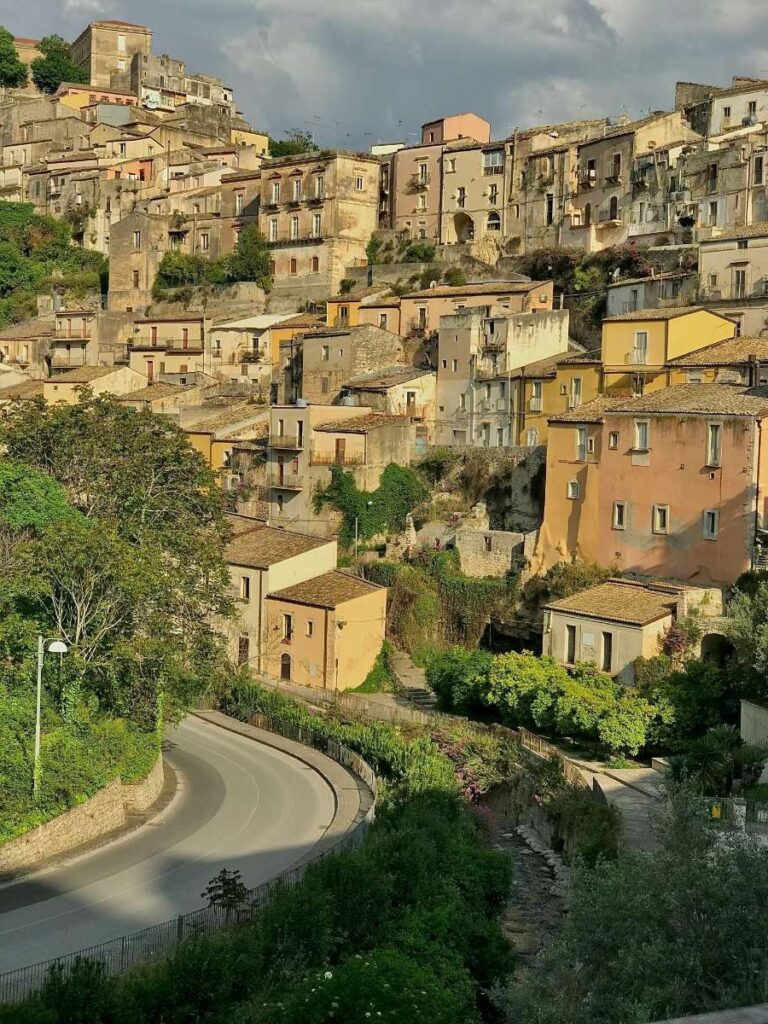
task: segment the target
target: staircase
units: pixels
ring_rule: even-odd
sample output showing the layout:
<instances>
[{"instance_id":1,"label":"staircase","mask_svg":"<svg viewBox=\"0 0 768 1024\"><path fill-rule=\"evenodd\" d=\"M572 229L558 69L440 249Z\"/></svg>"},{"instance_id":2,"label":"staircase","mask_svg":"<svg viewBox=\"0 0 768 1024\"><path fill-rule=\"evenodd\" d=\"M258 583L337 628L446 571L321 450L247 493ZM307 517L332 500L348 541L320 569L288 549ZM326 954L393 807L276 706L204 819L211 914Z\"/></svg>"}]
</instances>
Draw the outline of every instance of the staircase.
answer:
<instances>
[{"instance_id":1,"label":"staircase","mask_svg":"<svg viewBox=\"0 0 768 1024\"><path fill-rule=\"evenodd\" d=\"M398 682L401 694L407 701L423 711L428 713L436 708L436 698L433 692L427 685L423 669L415 665L407 653L397 650L392 655L392 668Z\"/></svg>"}]
</instances>

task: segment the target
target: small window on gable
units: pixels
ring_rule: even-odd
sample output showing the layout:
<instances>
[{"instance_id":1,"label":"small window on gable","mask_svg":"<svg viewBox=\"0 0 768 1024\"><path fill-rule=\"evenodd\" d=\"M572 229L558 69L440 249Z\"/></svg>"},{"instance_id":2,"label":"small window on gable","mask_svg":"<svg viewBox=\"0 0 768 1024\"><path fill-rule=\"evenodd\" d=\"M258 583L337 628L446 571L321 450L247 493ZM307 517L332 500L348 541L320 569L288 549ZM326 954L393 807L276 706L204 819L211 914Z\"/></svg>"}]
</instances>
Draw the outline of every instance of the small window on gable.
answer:
<instances>
[{"instance_id":1,"label":"small window on gable","mask_svg":"<svg viewBox=\"0 0 768 1024\"><path fill-rule=\"evenodd\" d=\"M715 509L710 509L703 512L703 535L705 539L716 539L719 531L719 511Z\"/></svg>"},{"instance_id":2,"label":"small window on gable","mask_svg":"<svg viewBox=\"0 0 768 1024\"><path fill-rule=\"evenodd\" d=\"M624 530L626 526L626 502L622 501L614 501L613 506L613 510L612 525L614 530Z\"/></svg>"},{"instance_id":3,"label":"small window on gable","mask_svg":"<svg viewBox=\"0 0 768 1024\"><path fill-rule=\"evenodd\" d=\"M652 521L652 529L655 534L667 534L669 531L669 506L664 504L657 504L653 506Z\"/></svg>"},{"instance_id":4,"label":"small window on gable","mask_svg":"<svg viewBox=\"0 0 768 1024\"><path fill-rule=\"evenodd\" d=\"M612 450L617 450L619 442L619 435L617 431L610 431L608 437L608 448Z\"/></svg>"},{"instance_id":5,"label":"small window on gable","mask_svg":"<svg viewBox=\"0 0 768 1024\"><path fill-rule=\"evenodd\" d=\"M577 500L580 496L580 485L578 481L569 481L567 485L567 498L571 500Z\"/></svg>"}]
</instances>

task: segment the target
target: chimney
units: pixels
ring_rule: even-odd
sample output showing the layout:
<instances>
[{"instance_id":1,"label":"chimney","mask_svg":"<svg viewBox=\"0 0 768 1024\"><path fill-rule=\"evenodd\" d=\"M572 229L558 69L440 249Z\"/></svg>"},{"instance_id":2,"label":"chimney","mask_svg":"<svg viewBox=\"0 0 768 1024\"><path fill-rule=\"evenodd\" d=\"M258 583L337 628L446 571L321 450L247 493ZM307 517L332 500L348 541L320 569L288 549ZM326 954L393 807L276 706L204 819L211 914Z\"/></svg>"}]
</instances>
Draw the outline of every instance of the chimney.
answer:
<instances>
[{"instance_id":1,"label":"chimney","mask_svg":"<svg viewBox=\"0 0 768 1024\"><path fill-rule=\"evenodd\" d=\"M748 363L748 387L753 388L759 386L760 380L760 364L756 354L753 353L748 356L747 365Z\"/></svg>"}]
</instances>

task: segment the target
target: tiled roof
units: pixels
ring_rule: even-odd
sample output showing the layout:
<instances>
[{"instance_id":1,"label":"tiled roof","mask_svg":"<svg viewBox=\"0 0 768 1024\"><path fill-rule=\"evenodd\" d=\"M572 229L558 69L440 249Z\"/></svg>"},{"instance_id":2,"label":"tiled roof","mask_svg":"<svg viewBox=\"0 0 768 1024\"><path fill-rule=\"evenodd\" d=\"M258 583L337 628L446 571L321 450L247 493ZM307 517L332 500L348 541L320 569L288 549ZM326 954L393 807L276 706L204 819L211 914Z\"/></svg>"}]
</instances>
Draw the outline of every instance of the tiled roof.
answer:
<instances>
[{"instance_id":1,"label":"tiled roof","mask_svg":"<svg viewBox=\"0 0 768 1024\"><path fill-rule=\"evenodd\" d=\"M703 306L681 306L679 307L666 307L638 310L606 318L603 322L642 321L660 321L669 320L696 312L707 312L724 320L730 319Z\"/></svg>"},{"instance_id":2,"label":"tiled roof","mask_svg":"<svg viewBox=\"0 0 768 1024\"><path fill-rule=\"evenodd\" d=\"M551 282L541 281L497 281L472 283L460 286L438 286L434 288L409 293L402 297L409 299L418 298L449 298L480 295L497 295L516 294L528 292L540 287L544 287Z\"/></svg>"},{"instance_id":3,"label":"tiled roof","mask_svg":"<svg viewBox=\"0 0 768 1024\"><path fill-rule=\"evenodd\" d=\"M632 625L641 626L672 614L676 607L677 599L674 594L647 587L640 583L613 580L543 606L548 610Z\"/></svg>"},{"instance_id":4,"label":"tiled roof","mask_svg":"<svg viewBox=\"0 0 768 1024\"><path fill-rule=\"evenodd\" d=\"M384 389L429 375L432 371L411 366L396 366L383 369L374 373L359 375L346 382L342 387L358 390L379 390Z\"/></svg>"},{"instance_id":5,"label":"tiled roof","mask_svg":"<svg viewBox=\"0 0 768 1024\"><path fill-rule=\"evenodd\" d=\"M85 367L74 368L52 377L48 379L45 383L86 384L98 379L102 378L115 372L116 367L84 366Z\"/></svg>"},{"instance_id":6,"label":"tiled roof","mask_svg":"<svg viewBox=\"0 0 768 1024\"><path fill-rule=\"evenodd\" d=\"M397 423L410 423L409 417L382 413L370 413L355 418L353 417L324 423L313 427L316 431L338 433L367 434L371 430Z\"/></svg>"},{"instance_id":7,"label":"tiled roof","mask_svg":"<svg viewBox=\"0 0 768 1024\"><path fill-rule=\"evenodd\" d=\"M226 548L224 558L227 563L262 569L321 547L331 542L323 539L255 523L252 529L234 527L235 535Z\"/></svg>"},{"instance_id":8,"label":"tiled roof","mask_svg":"<svg viewBox=\"0 0 768 1024\"><path fill-rule=\"evenodd\" d=\"M751 355L755 355L759 361L763 363L768 362L768 338L752 338L744 336L740 336L715 343L678 357L668 360L667 365L673 367L703 367L707 366L718 367L724 367L745 364Z\"/></svg>"},{"instance_id":9,"label":"tiled roof","mask_svg":"<svg viewBox=\"0 0 768 1024\"><path fill-rule=\"evenodd\" d=\"M556 376L556 368L561 356L550 356L527 364L512 371L510 375L510 379L527 378L547 378Z\"/></svg>"},{"instance_id":10,"label":"tiled roof","mask_svg":"<svg viewBox=\"0 0 768 1024\"><path fill-rule=\"evenodd\" d=\"M700 241L700 245L715 244L722 241L729 241L760 237L768 237L768 222L759 222L751 225L735 228L724 231L717 235Z\"/></svg>"},{"instance_id":11,"label":"tiled roof","mask_svg":"<svg viewBox=\"0 0 768 1024\"><path fill-rule=\"evenodd\" d=\"M21 400L27 400L37 398L43 396L43 384L42 380L31 380L20 382L16 384L0 389L0 401L7 401L16 399Z\"/></svg>"},{"instance_id":12,"label":"tiled roof","mask_svg":"<svg viewBox=\"0 0 768 1024\"><path fill-rule=\"evenodd\" d=\"M562 414L551 417L548 422L602 423L606 415L711 415L761 418L768 413L768 387L748 388L740 385L722 384L679 384L643 396L625 397L603 395L586 404Z\"/></svg>"},{"instance_id":13,"label":"tiled roof","mask_svg":"<svg viewBox=\"0 0 768 1024\"><path fill-rule=\"evenodd\" d=\"M351 600L367 595L382 588L361 578L339 570L334 570L268 595L268 599L286 600L302 604L331 609Z\"/></svg>"},{"instance_id":14,"label":"tiled roof","mask_svg":"<svg viewBox=\"0 0 768 1024\"><path fill-rule=\"evenodd\" d=\"M120 396L118 400L123 402L140 401L152 401L183 393L194 388L196 385L178 385L162 382L156 382L125 395Z\"/></svg>"},{"instance_id":15,"label":"tiled roof","mask_svg":"<svg viewBox=\"0 0 768 1024\"><path fill-rule=\"evenodd\" d=\"M585 365L602 364L602 359L600 350L591 350L593 351L578 352L563 358L558 359L558 365Z\"/></svg>"},{"instance_id":16,"label":"tiled roof","mask_svg":"<svg viewBox=\"0 0 768 1024\"><path fill-rule=\"evenodd\" d=\"M0 340L25 339L31 339L52 334L54 329L54 320L52 316L35 317L2 329L0 333Z\"/></svg>"},{"instance_id":17,"label":"tiled roof","mask_svg":"<svg viewBox=\"0 0 768 1024\"><path fill-rule=\"evenodd\" d=\"M222 407L213 406L207 415L203 414L200 418L184 423L182 428L185 432L215 434L221 430L232 428L239 424L245 425L249 420L257 420L262 416L267 420L267 411L265 406L256 406L245 402L234 407L230 406Z\"/></svg>"},{"instance_id":18,"label":"tiled roof","mask_svg":"<svg viewBox=\"0 0 768 1024\"><path fill-rule=\"evenodd\" d=\"M287 318L280 323L278 327L297 328L313 328L325 325L325 319L321 314L300 313Z\"/></svg>"},{"instance_id":19,"label":"tiled roof","mask_svg":"<svg viewBox=\"0 0 768 1024\"><path fill-rule=\"evenodd\" d=\"M681 279L688 277L695 277L695 271L673 271L661 272L641 277L627 278L620 278L607 284L607 288L613 288L630 285L652 283L655 281L674 280Z\"/></svg>"}]
</instances>

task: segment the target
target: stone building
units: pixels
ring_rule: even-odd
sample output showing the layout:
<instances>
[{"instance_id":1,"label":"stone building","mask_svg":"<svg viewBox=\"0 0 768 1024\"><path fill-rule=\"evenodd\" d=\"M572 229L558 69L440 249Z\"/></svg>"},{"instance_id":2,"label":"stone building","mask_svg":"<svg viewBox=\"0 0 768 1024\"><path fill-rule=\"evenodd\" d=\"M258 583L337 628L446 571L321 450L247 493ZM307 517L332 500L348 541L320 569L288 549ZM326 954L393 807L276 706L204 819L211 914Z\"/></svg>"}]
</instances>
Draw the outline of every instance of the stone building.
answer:
<instances>
[{"instance_id":1,"label":"stone building","mask_svg":"<svg viewBox=\"0 0 768 1024\"><path fill-rule=\"evenodd\" d=\"M71 45L72 61L87 73L90 85L106 89L110 87L113 75L127 72L135 55L151 56L152 31L148 27L120 20L105 19L91 22Z\"/></svg>"},{"instance_id":2,"label":"stone building","mask_svg":"<svg viewBox=\"0 0 768 1024\"><path fill-rule=\"evenodd\" d=\"M138 211L134 211L111 225L109 240L109 261L110 279L108 306L110 311L143 313L152 300L152 289L162 257L171 248L170 237L171 220L167 215L152 215Z\"/></svg>"},{"instance_id":3,"label":"stone building","mask_svg":"<svg viewBox=\"0 0 768 1024\"><path fill-rule=\"evenodd\" d=\"M606 317L611 317L641 310L678 305L685 306L692 305L698 297L698 277L696 273L680 270L653 274L649 277L637 278L620 278L607 286Z\"/></svg>"},{"instance_id":4,"label":"stone building","mask_svg":"<svg viewBox=\"0 0 768 1024\"><path fill-rule=\"evenodd\" d=\"M303 340L301 388L301 397L312 403L330 405L337 404L344 386L349 379L363 373L380 370L405 361L403 341L398 335L372 326L359 326L344 330L328 330L306 335Z\"/></svg>"},{"instance_id":5,"label":"stone building","mask_svg":"<svg viewBox=\"0 0 768 1024\"><path fill-rule=\"evenodd\" d=\"M768 326L768 221L749 226L721 231L717 235L701 241L699 249L699 276L701 300L710 308L736 322L738 332L748 336L759 336Z\"/></svg>"},{"instance_id":6,"label":"stone building","mask_svg":"<svg viewBox=\"0 0 768 1024\"><path fill-rule=\"evenodd\" d=\"M502 238L506 205L504 164L505 150L503 143L480 144L471 140L446 144L442 159L442 193L440 204L441 217L439 239L442 244L460 244L488 239L497 241Z\"/></svg>"}]
</instances>

